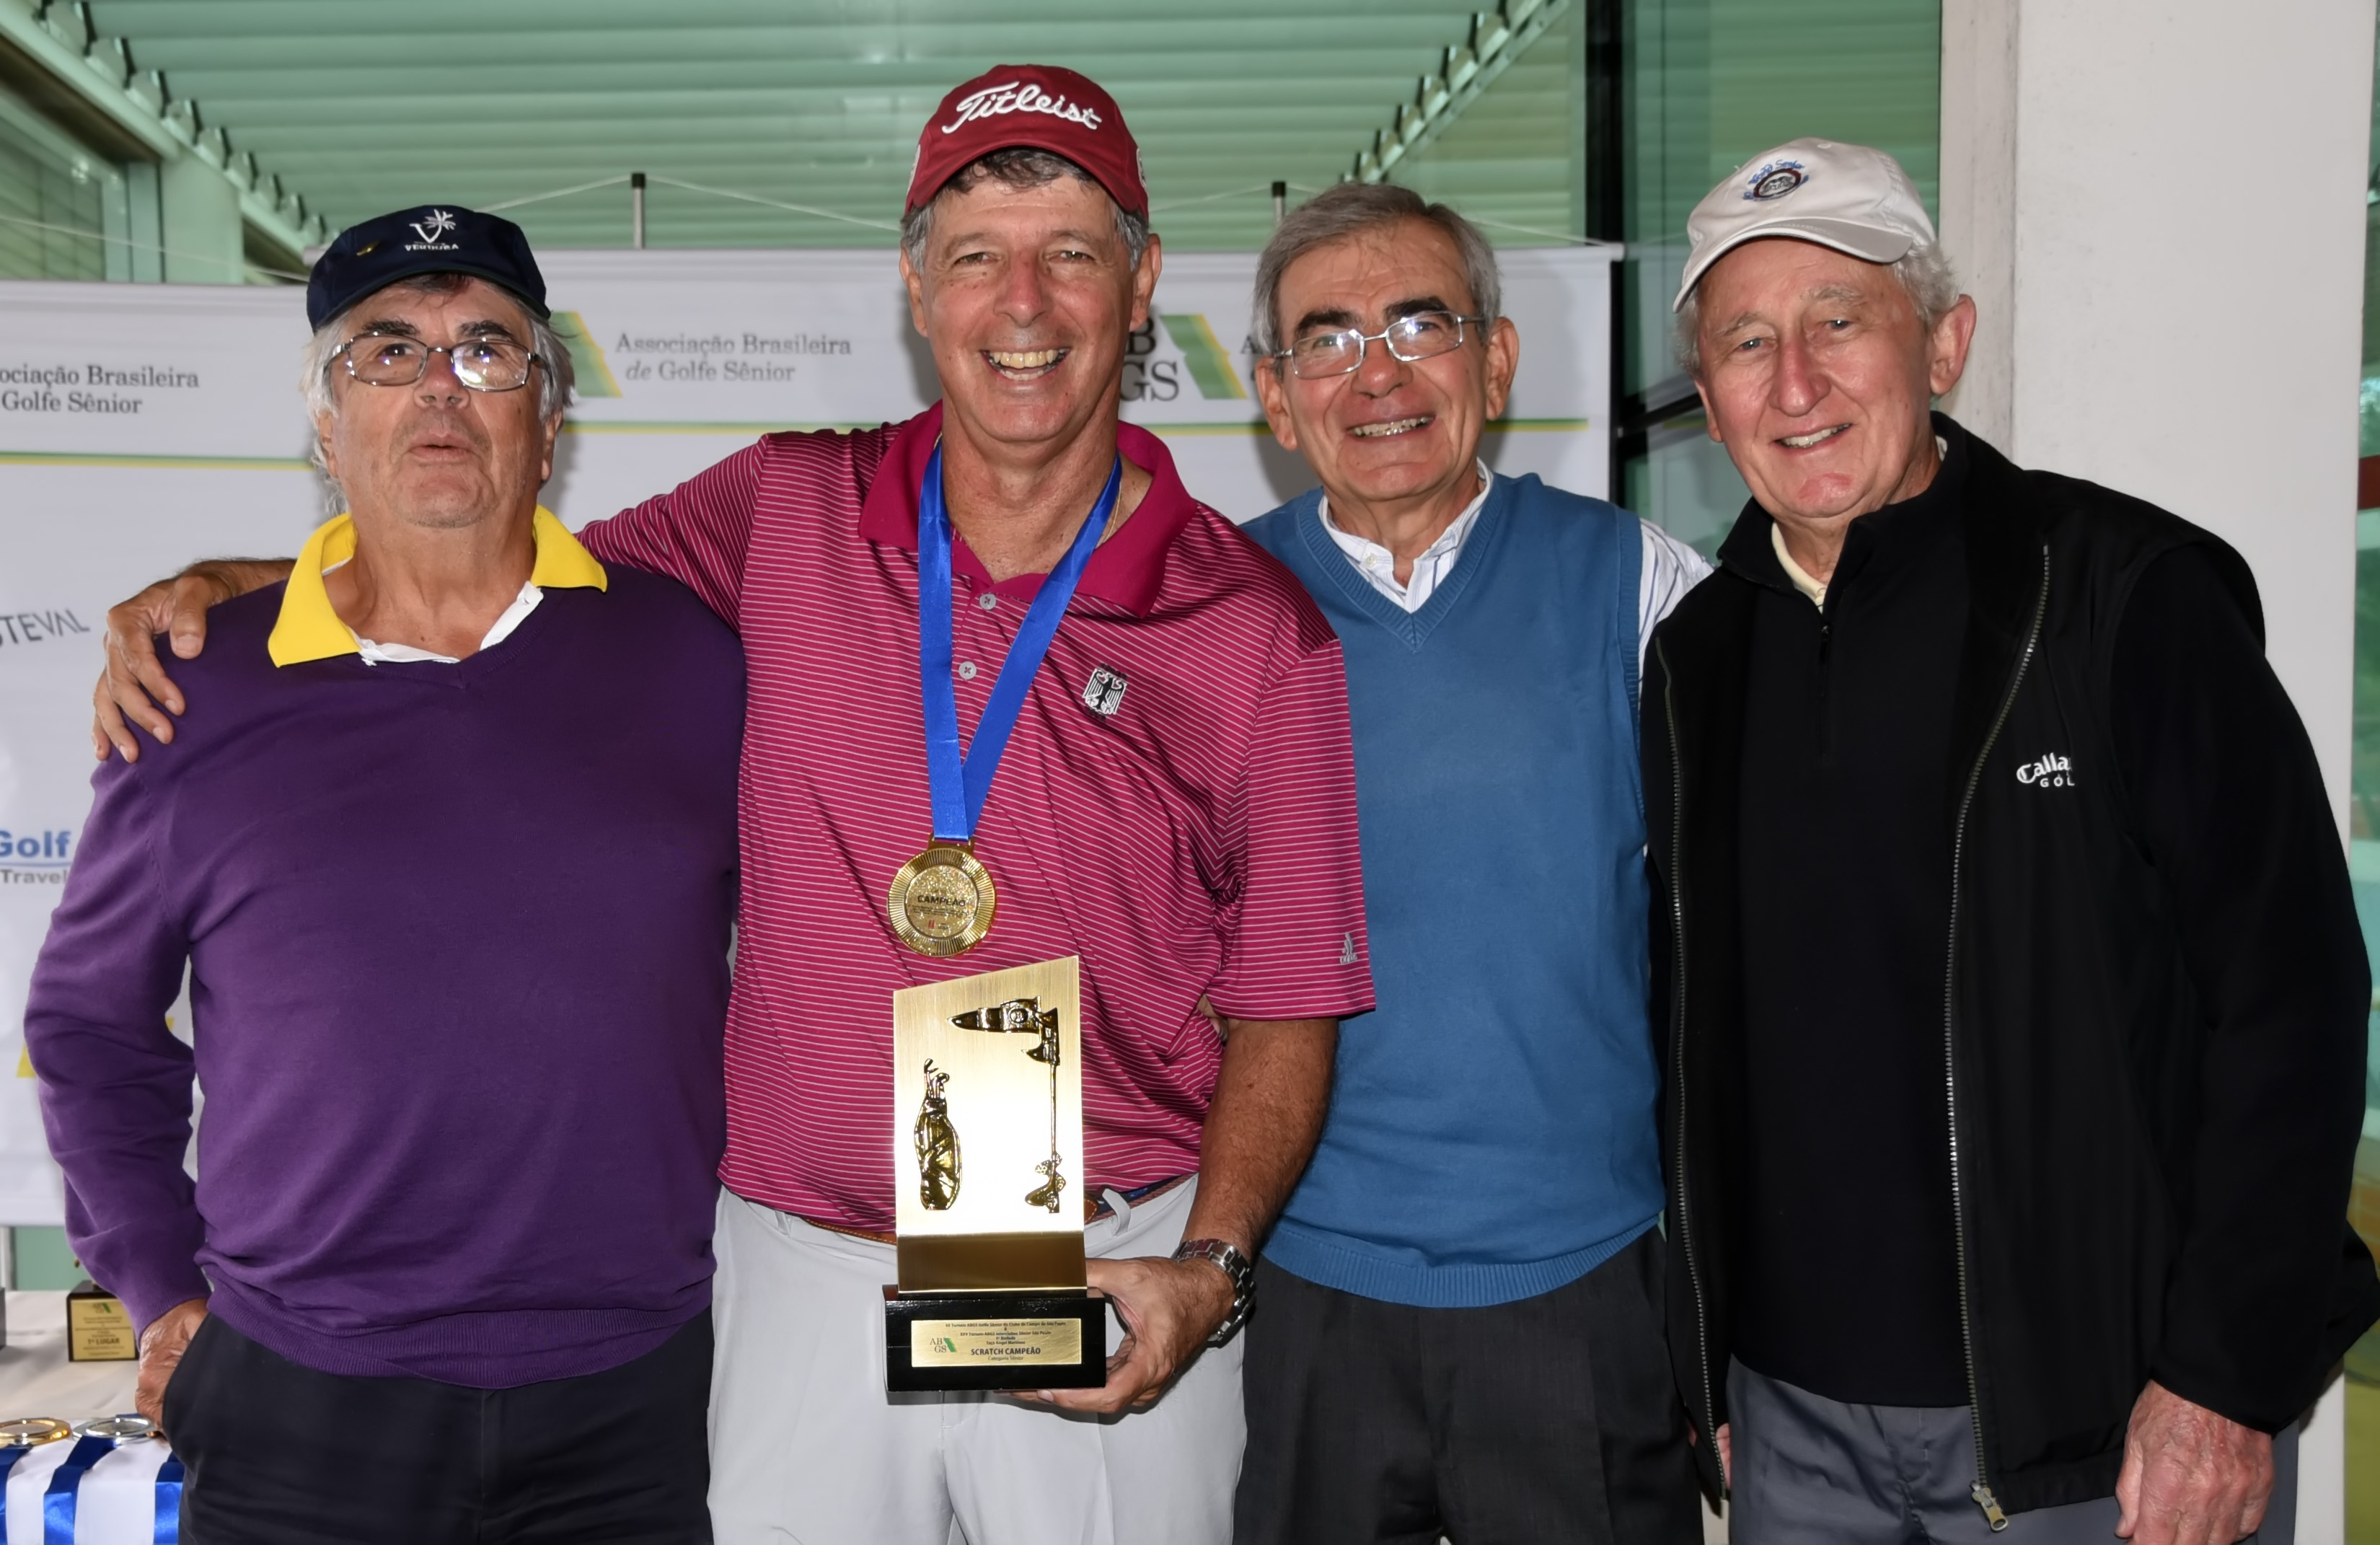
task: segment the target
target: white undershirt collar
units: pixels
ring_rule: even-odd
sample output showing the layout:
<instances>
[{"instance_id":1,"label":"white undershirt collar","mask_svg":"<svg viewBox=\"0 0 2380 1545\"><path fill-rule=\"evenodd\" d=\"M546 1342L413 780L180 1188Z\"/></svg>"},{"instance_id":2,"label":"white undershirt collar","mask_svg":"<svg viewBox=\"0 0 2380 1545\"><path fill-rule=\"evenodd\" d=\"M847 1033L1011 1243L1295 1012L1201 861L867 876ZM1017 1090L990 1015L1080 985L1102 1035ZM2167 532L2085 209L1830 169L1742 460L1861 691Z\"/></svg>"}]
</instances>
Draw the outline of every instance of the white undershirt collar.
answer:
<instances>
[{"instance_id":1,"label":"white undershirt collar","mask_svg":"<svg viewBox=\"0 0 2380 1545\"><path fill-rule=\"evenodd\" d=\"M1459 561L1465 541L1493 488L1492 477L1483 459L1475 462L1480 486L1477 493L1430 546L1414 560L1409 579L1402 585L1395 578L1395 556L1387 547L1342 529L1331 517L1327 493L1320 497L1319 511L1325 531L1377 591L1409 613L1419 611Z\"/></svg>"},{"instance_id":2,"label":"white undershirt collar","mask_svg":"<svg viewBox=\"0 0 2380 1545\"><path fill-rule=\"evenodd\" d=\"M360 658L369 665L388 663L460 663L459 659L400 643L381 643L356 634L350 627ZM496 619L479 645L481 651L493 647L510 636L540 602L544 592L532 582L525 582L518 595ZM322 571L326 575L345 566L345 561L328 566Z\"/></svg>"}]
</instances>

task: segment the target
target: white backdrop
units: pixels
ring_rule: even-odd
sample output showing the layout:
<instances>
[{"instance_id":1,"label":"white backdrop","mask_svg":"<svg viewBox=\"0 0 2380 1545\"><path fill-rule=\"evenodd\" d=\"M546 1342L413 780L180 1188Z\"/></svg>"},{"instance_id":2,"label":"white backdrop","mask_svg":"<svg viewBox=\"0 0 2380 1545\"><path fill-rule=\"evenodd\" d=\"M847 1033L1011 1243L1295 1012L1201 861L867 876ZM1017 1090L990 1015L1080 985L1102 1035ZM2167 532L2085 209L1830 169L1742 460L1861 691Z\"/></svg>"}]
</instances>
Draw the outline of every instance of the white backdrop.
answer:
<instances>
[{"instance_id":1,"label":"white backdrop","mask_svg":"<svg viewBox=\"0 0 2380 1545\"><path fill-rule=\"evenodd\" d=\"M108 603L201 556L290 554L324 512L295 377L307 327L297 289L0 282L0 1225L59 1223L59 1181L44 1152L20 1026L28 976L88 809L90 689L100 665L98 629ZM771 429L867 425L912 416L935 397L931 359L914 333L889 252L563 251L542 257L557 322L574 335L581 392L545 500L574 529L686 478ZM1126 417L1163 434L1192 493L1236 519L1253 517L1310 485L1302 463L1273 445L1250 393L1245 342L1252 254L1183 254L1168 262L1149 328L1135 338L1125 371ZM1599 495L1609 485L1609 249L1518 250L1502 254L1507 309L1523 334L1522 365L1509 410L1484 450L1492 466Z\"/></svg>"}]
</instances>

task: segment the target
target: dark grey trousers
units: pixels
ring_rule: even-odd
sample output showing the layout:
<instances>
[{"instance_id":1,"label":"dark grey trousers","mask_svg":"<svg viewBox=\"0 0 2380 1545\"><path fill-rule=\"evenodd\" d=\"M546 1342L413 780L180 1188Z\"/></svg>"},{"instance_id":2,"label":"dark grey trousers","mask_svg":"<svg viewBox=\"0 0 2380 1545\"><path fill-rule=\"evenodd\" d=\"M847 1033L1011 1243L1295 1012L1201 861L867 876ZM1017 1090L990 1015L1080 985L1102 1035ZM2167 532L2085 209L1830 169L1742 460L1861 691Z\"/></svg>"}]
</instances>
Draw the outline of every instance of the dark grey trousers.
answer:
<instances>
[{"instance_id":1,"label":"dark grey trousers","mask_svg":"<svg viewBox=\"0 0 2380 1545\"><path fill-rule=\"evenodd\" d=\"M236 1331L218 1314L202 1320L164 1393L165 1426L187 1469L179 1538L187 1545L708 1545L713 1537L706 1500L709 1474L705 1423L713 1353L712 1320L706 1310L652 1351L609 1370L498 1390L481 1390L416 1378L332 1375L289 1361Z\"/></svg>"},{"instance_id":2,"label":"dark grey trousers","mask_svg":"<svg viewBox=\"0 0 2380 1545\"><path fill-rule=\"evenodd\" d=\"M1737 1363L1730 1370L1728 1384L1732 1460L1730 1545L1915 1545L1915 1541L1988 1545L2112 1545L2120 1512L2114 1498L2013 1515L2005 1531L1995 1536L1969 1492L1975 1474L1973 1429L1968 1409L1845 1405L1766 1377ZM2293 1426L2275 1439L2276 1490L2255 1545L2293 1545L2296 1506L2298 1429Z\"/></svg>"},{"instance_id":3,"label":"dark grey trousers","mask_svg":"<svg viewBox=\"0 0 2380 1545\"><path fill-rule=\"evenodd\" d=\"M1248 1429L1235 1512L1236 1545L1436 1545L1443 1535L1463 1545L1700 1545L1699 1499L1664 1334L1661 1237L1651 1231L1606 1263L1560 1289L1514 1303L1475 1308L1427 1308L1387 1303L1318 1285L1260 1261L1257 1312L1249 1322L1243 1376Z\"/></svg>"}]
</instances>

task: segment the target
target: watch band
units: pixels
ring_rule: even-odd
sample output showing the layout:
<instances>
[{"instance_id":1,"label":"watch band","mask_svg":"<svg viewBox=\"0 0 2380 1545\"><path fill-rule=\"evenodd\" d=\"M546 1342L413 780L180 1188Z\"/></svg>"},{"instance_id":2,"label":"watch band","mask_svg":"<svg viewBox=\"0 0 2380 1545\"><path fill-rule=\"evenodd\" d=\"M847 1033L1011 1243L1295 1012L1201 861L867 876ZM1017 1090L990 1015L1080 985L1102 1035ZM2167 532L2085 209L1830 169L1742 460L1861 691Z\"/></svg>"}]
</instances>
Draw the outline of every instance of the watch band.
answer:
<instances>
[{"instance_id":1,"label":"watch band","mask_svg":"<svg viewBox=\"0 0 2380 1545\"><path fill-rule=\"evenodd\" d=\"M1252 1261L1233 1245L1213 1237L1184 1240L1172 1255L1174 1260L1204 1259L1222 1271L1232 1286L1234 1297L1225 1320L1206 1341L1208 1346L1221 1346L1244 1325L1253 1309L1256 1289L1256 1274Z\"/></svg>"}]
</instances>

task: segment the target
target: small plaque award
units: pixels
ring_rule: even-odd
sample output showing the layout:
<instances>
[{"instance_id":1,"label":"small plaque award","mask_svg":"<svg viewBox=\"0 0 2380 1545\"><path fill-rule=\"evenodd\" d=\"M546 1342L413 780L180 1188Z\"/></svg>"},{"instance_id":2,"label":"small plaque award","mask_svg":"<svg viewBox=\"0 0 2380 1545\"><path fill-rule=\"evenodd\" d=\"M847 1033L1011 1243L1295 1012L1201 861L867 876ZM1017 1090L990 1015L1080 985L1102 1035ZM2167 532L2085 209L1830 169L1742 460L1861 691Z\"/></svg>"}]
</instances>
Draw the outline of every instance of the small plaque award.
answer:
<instances>
[{"instance_id":1,"label":"small plaque award","mask_svg":"<svg viewBox=\"0 0 2380 1545\"><path fill-rule=\"evenodd\" d=\"M1084 1249L1078 956L903 990L893 995L898 1284L886 1287L887 1389L898 1392L1099 1387L1106 1381L1106 1302L1087 1290Z\"/></svg>"},{"instance_id":2,"label":"small plaque award","mask_svg":"<svg viewBox=\"0 0 2380 1545\"><path fill-rule=\"evenodd\" d=\"M69 1292L67 1302L68 1358L72 1361L131 1361L139 1358L138 1337L126 1308L118 1298L86 1279Z\"/></svg>"}]
</instances>

